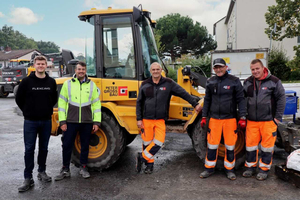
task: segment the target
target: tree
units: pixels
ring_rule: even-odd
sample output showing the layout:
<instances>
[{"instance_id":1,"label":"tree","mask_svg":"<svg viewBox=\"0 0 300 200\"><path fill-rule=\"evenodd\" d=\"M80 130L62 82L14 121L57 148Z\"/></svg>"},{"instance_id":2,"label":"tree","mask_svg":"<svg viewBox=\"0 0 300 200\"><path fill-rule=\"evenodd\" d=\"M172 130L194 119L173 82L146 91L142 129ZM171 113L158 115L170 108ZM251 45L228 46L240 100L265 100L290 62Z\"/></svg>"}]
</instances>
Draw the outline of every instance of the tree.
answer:
<instances>
[{"instance_id":1,"label":"tree","mask_svg":"<svg viewBox=\"0 0 300 200\"><path fill-rule=\"evenodd\" d=\"M180 57L181 54L192 53L198 56L203 55L209 51L215 49L217 46L216 42L212 38L212 36L208 33L207 29L198 22L194 23L192 19L187 16L186 17L182 16L178 13L174 14L169 14L157 20L156 33L160 34L160 41L166 52L170 53L173 61L175 60L175 57Z\"/></svg>"},{"instance_id":2,"label":"tree","mask_svg":"<svg viewBox=\"0 0 300 200\"><path fill-rule=\"evenodd\" d=\"M51 41L46 42L41 40L41 41L36 42L38 47L38 50L42 52L43 53L58 53L59 51L59 46L54 43L55 42L49 42Z\"/></svg>"},{"instance_id":3,"label":"tree","mask_svg":"<svg viewBox=\"0 0 300 200\"><path fill-rule=\"evenodd\" d=\"M300 36L300 0L276 0L277 5L273 5L268 7L268 11L265 15L266 21L269 26L265 31L266 34L270 35L274 27L275 23L276 23L276 30L274 31L272 35L272 39L279 41L281 41L285 38L291 38L295 37ZM296 46L294 46L294 51L296 51L296 56L294 57L294 61L299 67L300 65L300 45Z\"/></svg>"}]
</instances>

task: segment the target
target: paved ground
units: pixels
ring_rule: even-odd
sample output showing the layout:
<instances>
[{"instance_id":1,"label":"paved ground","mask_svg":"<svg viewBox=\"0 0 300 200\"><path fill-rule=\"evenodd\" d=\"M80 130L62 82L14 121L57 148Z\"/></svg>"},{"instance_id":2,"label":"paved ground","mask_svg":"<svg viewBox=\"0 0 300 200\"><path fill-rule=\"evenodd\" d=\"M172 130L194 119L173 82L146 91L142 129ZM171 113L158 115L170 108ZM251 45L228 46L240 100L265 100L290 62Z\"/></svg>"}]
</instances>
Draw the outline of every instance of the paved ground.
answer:
<instances>
[{"instance_id":1,"label":"paved ground","mask_svg":"<svg viewBox=\"0 0 300 200\"><path fill-rule=\"evenodd\" d=\"M22 194L18 193L17 189L23 180L24 160L23 162L24 149L22 131L23 118L17 115L14 111L15 105L13 96L12 95L5 99L0 97L0 142L0 164L1 168L0 173L0 199L110 199L224 199L299 199L300 191L294 186L277 178L274 174L274 165L272 168L269 179L263 182L259 182L254 178L246 179L241 176L242 170L237 171L238 177L236 181L229 181L222 171L218 171L214 176L205 180L199 178L199 174L203 169L203 165L197 157L192 147L190 139L186 134L172 133L167 134L165 146L158 154L153 175L138 174L134 171L135 165L134 155L140 148L141 140L139 136L132 144L128 146L124 154L118 162L111 169L101 172L91 172L91 179L83 180L78 173L79 169L73 166L71 168L72 178L58 182L45 183L39 182L36 178L37 173L35 168L34 172L35 184L34 188L27 192ZM47 171L49 175L54 176L58 173L61 166L61 151L60 136L56 137L51 137L50 141ZM284 151L277 149L274 158L274 164L280 163L285 161L286 155Z\"/></svg>"}]
</instances>

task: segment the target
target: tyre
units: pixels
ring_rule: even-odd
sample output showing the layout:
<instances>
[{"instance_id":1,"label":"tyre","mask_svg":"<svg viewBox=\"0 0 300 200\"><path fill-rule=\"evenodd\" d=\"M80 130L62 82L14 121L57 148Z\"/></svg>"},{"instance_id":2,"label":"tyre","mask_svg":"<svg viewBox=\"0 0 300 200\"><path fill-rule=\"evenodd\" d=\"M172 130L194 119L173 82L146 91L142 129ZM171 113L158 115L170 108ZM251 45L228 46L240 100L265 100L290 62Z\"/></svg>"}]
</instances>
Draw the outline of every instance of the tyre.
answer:
<instances>
[{"instance_id":1,"label":"tyre","mask_svg":"<svg viewBox=\"0 0 300 200\"><path fill-rule=\"evenodd\" d=\"M14 96L16 97L19 85L16 85L13 90Z\"/></svg>"},{"instance_id":2,"label":"tyre","mask_svg":"<svg viewBox=\"0 0 300 200\"><path fill-rule=\"evenodd\" d=\"M102 112L102 117L101 128L95 133L91 135L88 162L87 166L95 170L99 170L106 169L113 165L117 161L124 150L126 146L126 140L124 132L113 116L113 115L107 112ZM80 148L81 150L80 142L80 138L78 134L76 137L75 144L73 150L72 157L72 161L76 166L80 166Z\"/></svg>"},{"instance_id":3,"label":"tyre","mask_svg":"<svg viewBox=\"0 0 300 200\"><path fill-rule=\"evenodd\" d=\"M9 94L8 92L4 92L4 87L2 86L0 86L0 97L6 98Z\"/></svg>"},{"instance_id":4,"label":"tyre","mask_svg":"<svg viewBox=\"0 0 300 200\"><path fill-rule=\"evenodd\" d=\"M195 150L197 155L204 164L205 160L205 159L207 147L207 134L203 129L200 124L202 118L200 113L193 123L188 128L188 134L190 137L192 141L193 147ZM237 133L238 137L235 148L236 162L235 167L236 169L244 165L245 159L245 136L244 132L240 131ZM225 153L225 148L224 143L222 138L220 145L219 146L218 155L218 159L216 167L217 169L221 169L223 168L223 164Z\"/></svg>"}]
</instances>

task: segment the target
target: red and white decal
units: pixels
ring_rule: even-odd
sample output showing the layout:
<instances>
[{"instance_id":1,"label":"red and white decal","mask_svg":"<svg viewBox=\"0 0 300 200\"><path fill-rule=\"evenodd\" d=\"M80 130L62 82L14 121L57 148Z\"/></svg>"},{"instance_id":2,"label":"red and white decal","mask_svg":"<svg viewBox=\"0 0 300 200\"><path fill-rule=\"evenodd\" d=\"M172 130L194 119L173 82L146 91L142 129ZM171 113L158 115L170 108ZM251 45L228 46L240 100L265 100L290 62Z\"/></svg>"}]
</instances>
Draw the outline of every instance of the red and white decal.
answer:
<instances>
[{"instance_id":1,"label":"red and white decal","mask_svg":"<svg viewBox=\"0 0 300 200\"><path fill-rule=\"evenodd\" d=\"M127 96L128 94L128 90L127 86L119 86L118 89L118 96Z\"/></svg>"},{"instance_id":2,"label":"red and white decal","mask_svg":"<svg viewBox=\"0 0 300 200\"><path fill-rule=\"evenodd\" d=\"M230 86L223 86L223 88L229 90L230 88Z\"/></svg>"}]
</instances>

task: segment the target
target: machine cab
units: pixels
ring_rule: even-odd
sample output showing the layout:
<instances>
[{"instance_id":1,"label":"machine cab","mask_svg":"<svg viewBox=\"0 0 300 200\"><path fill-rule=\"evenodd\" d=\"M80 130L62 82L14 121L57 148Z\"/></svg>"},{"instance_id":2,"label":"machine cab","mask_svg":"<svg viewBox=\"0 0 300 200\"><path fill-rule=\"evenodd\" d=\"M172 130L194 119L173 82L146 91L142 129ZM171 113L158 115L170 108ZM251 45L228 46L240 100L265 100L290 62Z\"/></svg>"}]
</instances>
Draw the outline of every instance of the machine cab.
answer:
<instances>
[{"instance_id":1,"label":"machine cab","mask_svg":"<svg viewBox=\"0 0 300 200\"><path fill-rule=\"evenodd\" d=\"M150 65L154 62L161 62L159 58L152 28L156 24L151 21L149 12L144 10L140 10L134 7L133 9L115 9L109 8L106 10L99 10L93 9L89 11L84 11L79 15L79 19L90 24L91 28L86 30L90 32L91 37L87 43L94 46L86 47L86 58L88 74L91 77L102 78L93 80L100 88L102 101L118 101L129 99L136 100L138 89L141 81L150 77Z\"/></svg>"}]
</instances>

